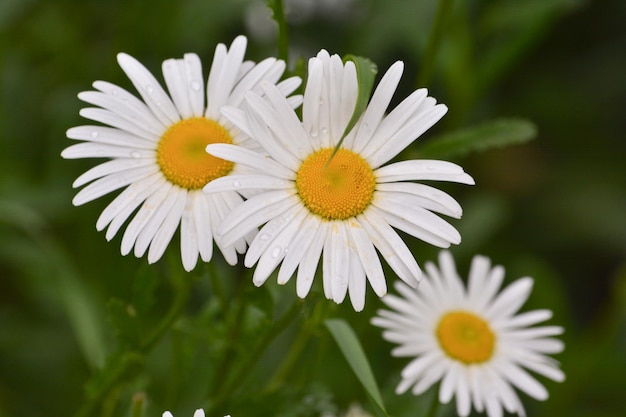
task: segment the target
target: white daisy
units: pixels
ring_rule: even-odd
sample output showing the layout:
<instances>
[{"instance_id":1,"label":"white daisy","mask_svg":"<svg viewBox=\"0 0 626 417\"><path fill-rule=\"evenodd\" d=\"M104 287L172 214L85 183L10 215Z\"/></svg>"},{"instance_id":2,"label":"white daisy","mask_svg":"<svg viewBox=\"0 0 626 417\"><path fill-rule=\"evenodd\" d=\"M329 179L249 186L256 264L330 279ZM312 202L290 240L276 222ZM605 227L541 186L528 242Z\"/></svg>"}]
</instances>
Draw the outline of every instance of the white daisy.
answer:
<instances>
[{"instance_id":1,"label":"white daisy","mask_svg":"<svg viewBox=\"0 0 626 417\"><path fill-rule=\"evenodd\" d=\"M232 163L206 154L205 148L208 143L232 143L247 147L255 143L221 116L220 110L224 105L238 106L247 91L256 90L260 92L259 82L276 83L285 71L284 61L269 58L257 64L243 60L248 39L239 35L228 50L222 43L217 46L208 78L205 98L201 61L196 54L185 54L184 59L167 59L162 66L163 74L170 96L166 93L154 76L133 57L122 53L118 55L118 63L133 83L143 101L118 86L102 81L93 82L96 91L80 92L79 99L96 106L82 109L79 115L105 125L90 125L71 128L67 132L67 138L85 141L65 149L62 153L63 158L110 158L77 178L72 186L79 187L89 183L73 198L73 204L79 206L120 188L127 187L104 210L97 221L96 228L100 231L107 227L106 238L110 241L137 208L141 206L125 230L121 244L121 254L126 255L134 248L134 254L140 258L147 250L149 263L156 262L162 255L180 224L182 264L187 271L194 269L199 254L202 260L208 262L212 256L214 231L227 213L243 201L235 191L209 195L202 193L202 187L211 180L237 172L238 167ZM216 243L230 265L237 262L237 253L245 252L246 244L243 236L224 245L217 238ZM288 95L299 86L301 80L295 76L276 85L280 95ZM299 105L301 97L290 98L290 105Z\"/></svg>"},{"instance_id":2,"label":"white daisy","mask_svg":"<svg viewBox=\"0 0 626 417\"><path fill-rule=\"evenodd\" d=\"M489 417L502 416L504 410L524 416L525 410L513 387L538 400L545 400L548 396L547 390L527 370L560 382L565 378L556 361L545 355L562 352L565 344L552 337L563 333L562 327L554 326L529 327L553 317L551 310L537 310L516 314L530 294L534 280L528 277L519 279L497 294L504 277L504 269L500 266L491 267L489 257L475 256L472 262L467 289L457 273L454 260L448 251L441 251L439 258L439 268L430 262L425 264L426 274L418 289L411 288L398 281L395 286L400 296L388 295L381 300L392 310L379 310L378 315L372 319L372 324L384 328L383 338L400 346L392 350L392 356L415 357L402 371L402 379L396 391L399 395L412 388L412 393L418 396L440 380L439 401L447 404L455 395L457 412L462 416L468 416L472 406L479 412L486 411Z\"/></svg>"},{"instance_id":3,"label":"white daisy","mask_svg":"<svg viewBox=\"0 0 626 417\"><path fill-rule=\"evenodd\" d=\"M248 93L241 110L226 107L222 113L238 127L256 139L268 154L262 155L237 146L225 144L208 145L207 151L214 156L256 169L254 175L240 175L215 180L204 188L207 193L252 189L269 190L246 201L227 217L219 230L226 244L231 244L264 224L245 255L245 266L251 267L258 262L252 278L256 286L261 285L282 261L278 277L279 284L285 284L297 268L297 295L304 298L310 289L323 250L323 286L326 297L340 304L348 291L355 311L363 310L367 279L378 296L386 294L386 281L375 247L401 279L416 286L421 272L411 253L392 226L441 248L460 241L460 235L452 226L437 216L432 211L458 218L463 213L458 203L448 195L427 185L410 182L417 180L442 180L473 184L473 179L458 166L448 162L428 160L404 161L383 166L444 115L448 108L428 96L425 89L417 90L385 117L385 113L403 71L403 64L399 61L389 69L380 82L366 110L328 166L327 162L353 114L358 93L356 70L352 62L343 64L340 57L322 50L309 64L301 122L277 89L268 83L261 84L266 97Z\"/></svg>"},{"instance_id":4,"label":"white daisy","mask_svg":"<svg viewBox=\"0 0 626 417\"><path fill-rule=\"evenodd\" d=\"M205 417L205 413L203 409L198 409L194 412L193 417ZM173 417L172 413L168 411L167 411L162 414L162 417ZM228 415L224 417L230 417L232 416Z\"/></svg>"}]
</instances>

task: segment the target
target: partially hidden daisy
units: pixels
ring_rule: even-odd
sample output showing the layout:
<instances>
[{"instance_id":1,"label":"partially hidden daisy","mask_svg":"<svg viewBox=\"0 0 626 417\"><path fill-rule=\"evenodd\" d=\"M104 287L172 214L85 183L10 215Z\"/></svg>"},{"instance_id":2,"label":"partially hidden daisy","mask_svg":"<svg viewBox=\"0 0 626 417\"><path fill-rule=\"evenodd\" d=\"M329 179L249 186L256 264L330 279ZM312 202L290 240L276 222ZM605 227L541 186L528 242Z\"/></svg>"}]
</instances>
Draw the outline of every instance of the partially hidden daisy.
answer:
<instances>
[{"instance_id":1,"label":"partially hidden daisy","mask_svg":"<svg viewBox=\"0 0 626 417\"><path fill-rule=\"evenodd\" d=\"M205 417L205 413L203 409L198 409L194 412L193 417ZM171 412L167 411L162 414L162 417L174 417ZM224 417L230 417L232 416L228 415Z\"/></svg>"},{"instance_id":2,"label":"partially hidden daisy","mask_svg":"<svg viewBox=\"0 0 626 417\"><path fill-rule=\"evenodd\" d=\"M446 404L456 397L456 409L460 416L468 416L472 407L479 412L486 412L489 417L503 416L503 410L523 416L525 411L514 387L540 401L549 397L546 388L527 372L531 371L558 382L565 378L556 361L546 355L561 352L564 348L563 342L553 337L564 332L560 326L533 326L552 318L552 311L543 309L516 314L532 292L533 279L526 277L517 280L498 293L504 277L503 266L492 266L489 258L476 255L471 263L467 288L457 273L453 257L447 250L439 254L439 267L429 262L425 266L425 278L417 289L409 287L401 282L394 284L399 296L389 294L381 299L391 310L379 310L377 316L372 319L372 324L384 329L383 338L399 345L391 351L394 356L415 358L402 370L402 379L396 390L399 395L411 389L413 394L420 395L440 380L439 401Z\"/></svg>"},{"instance_id":3,"label":"partially hidden daisy","mask_svg":"<svg viewBox=\"0 0 626 417\"><path fill-rule=\"evenodd\" d=\"M326 297L340 304L348 292L355 311L364 308L367 279L378 296L386 294L386 282L376 248L400 278L411 285L417 285L421 272L415 259L393 227L441 248L460 243L460 235L452 226L432 212L439 212L459 219L462 213L461 207L452 197L430 186L413 182L423 180L441 180L472 184L474 180L458 166L449 162L430 160L409 160L383 166L443 116L447 108L428 96L425 89L416 90L385 117L386 110L403 72L403 64L397 61L383 76L359 121L346 137L333 159L329 159L353 113L358 94L356 69L352 62L342 63L341 57L322 51L308 64L308 79L304 94L301 122L278 89L268 83L261 83L265 97L252 93L247 94L242 109L224 108L223 114L260 143L267 154L261 154L230 144L210 144L206 150L214 156L256 169L254 175L244 174L215 180L203 189L209 193L237 190L262 189L266 191L247 200L227 217L219 230L225 244L230 244L262 226L245 255L245 266L250 267L257 263L252 279L255 285L262 285L282 260L277 280L280 285L286 283L298 268L296 287L297 295L304 298L310 290L322 252L323 288Z\"/></svg>"},{"instance_id":4,"label":"partially hidden daisy","mask_svg":"<svg viewBox=\"0 0 626 417\"><path fill-rule=\"evenodd\" d=\"M67 132L67 138L84 141L66 148L62 153L63 158L109 158L77 178L73 187L85 186L73 199L73 205L81 205L118 189L126 187L105 209L97 220L96 228L100 231L106 228L106 240L112 239L127 220L136 211L122 236L121 253L126 256L133 248L137 258L147 253L148 263L156 262L162 255L180 224L181 255L184 268L189 271L195 267L199 255L204 262L212 258L214 232L226 214L243 201L237 192L226 192L209 195L202 193L202 187L212 180L238 172L237 164L208 155L205 150L208 143L232 143L243 147L256 146L249 138L221 115L220 110L224 105L239 106L248 90L260 91L259 82L263 80L273 85L282 77L286 63L274 58L268 58L256 64L250 61L244 61L247 39L239 35L229 48L220 43L216 48L205 91L201 62L196 54L185 54L183 59L169 59L163 62L162 69L169 96L150 72L134 58L121 52L117 57L118 62L144 101L116 85L102 81L92 83L96 91L80 92L79 99L96 106L82 109L79 115L105 125L88 125L71 128ZM229 264L237 263L237 253L245 252L246 242L243 236L224 245L216 238L217 245ZM276 85L278 93L286 97L302 82L295 76ZM302 97L296 96L289 99L290 105L299 106Z\"/></svg>"}]
</instances>

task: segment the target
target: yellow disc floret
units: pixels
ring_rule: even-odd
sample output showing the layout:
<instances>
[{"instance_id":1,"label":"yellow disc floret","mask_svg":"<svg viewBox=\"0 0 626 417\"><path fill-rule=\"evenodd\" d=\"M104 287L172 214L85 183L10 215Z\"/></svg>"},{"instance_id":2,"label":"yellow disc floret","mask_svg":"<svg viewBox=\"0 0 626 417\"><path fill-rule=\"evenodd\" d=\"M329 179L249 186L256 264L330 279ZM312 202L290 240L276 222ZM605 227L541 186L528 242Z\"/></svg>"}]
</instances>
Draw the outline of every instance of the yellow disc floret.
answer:
<instances>
[{"instance_id":1,"label":"yellow disc floret","mask_svg":"<svg viewBox=\"0 0 626 417\"><path fill-rule=\"evenodd\" d=\"M157 148L157 162L164 176L172 183L189 190L195 190L203 187L212 180L226 175L232 170L234 163L217 158L207 153L205 149L208 144L219 143L233 143L228 131L215 121L202 117L194 117L179 121L170 127L162 136Z\"/></svg>"},{"instance_id":2,"label":"yellow disc floret","mask_svg":"<svg viewBox=\"0 0 626 417\"><path fill-rule=\"evenodd\" d=\"M334 148L327 148L318 151L307 157L298 170L296 178L296 187L300 198L309 211L327 220L342 220L359 215L368 207L372 200L376 183L374 174L369 164L359 155L349 150L339 149L328 163Z\"/></svg>"},{"instance_id":3,"label":"yellow disc floret","mask_svg":"<svg viewBox=\"0 0 626 417\"><path fill-rule=\"evenodd\" d=\"M437 328L436 333L440 346L447 355L466 364L472 364L481 363L487 361L491 358L494 351L495 343L495 337L487 322L475 314L463 311L453 311L445 314L440 321Z\"/></svg>"}]
</instances>

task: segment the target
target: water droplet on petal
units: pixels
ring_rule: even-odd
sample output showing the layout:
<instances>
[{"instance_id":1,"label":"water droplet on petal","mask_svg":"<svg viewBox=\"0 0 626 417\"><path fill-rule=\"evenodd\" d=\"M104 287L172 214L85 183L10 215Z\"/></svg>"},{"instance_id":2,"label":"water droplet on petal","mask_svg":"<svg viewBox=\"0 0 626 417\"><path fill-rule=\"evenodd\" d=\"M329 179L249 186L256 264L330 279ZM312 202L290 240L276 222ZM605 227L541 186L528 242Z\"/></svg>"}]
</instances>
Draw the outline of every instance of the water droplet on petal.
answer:
<instances>
[{"instance_id":1,"label":"water droplet on petal","mask_svg":"<svg viewBox=\"0 0 626 417\"><path fill-rule=\"evenodd\" d=\"M273 258L277 258L280 254L282 252L282 248L279 246L272 249L271 255Z\"/></svg>"},{"instance_id":2,"label":"water droplet on petal","mask_svg":"<svg viewBox=\"0 0 626 417\"><path fill-rule=\"evenodd\" d=\"M318 131L315 129L311 129L310 134L311 137L316 138L318 135Z\"/></svg>"},{"instance_id":3,"label":"water droplet on petal","mask_svg":"<svg viewBox=\"0 0 626 417\"><path fill-rule=\"evenodd\" d=\"M137 159L141 157L141 153L137 151L132 151L130 154L131 157Z\"/></svg>"},{"instance_id":4,"label":"water droplet on petal","mask_svg":"<svg viewBox=\"0 0 626 417\"><path fill-rule=\"evenodd\" d=\"M264 241L266 241L270 239L270 235L266 233L263 233L259 235L259 240Z\"/></svg>"},{"instance_id":5,"label":"water droplet on petal","mask_svg":"<svg viewBox=\"0 0 626 417\"><path fill-rule=\"evenodd\" d=\"M239 181L235 181L232 183L233 187L238 188L242 185L241 184Z\"/></svg>"},{"instance_id":6,"label":"water droplet on petal","mask_svg":"<svg viewBox=\"0 0 626 417\"><path fill-rule=\"evenodd\" d=\"M98 131L94 131L91 133L91 137L95 139L96 138L99 136L99 132Z\"/></svg>"},{"instance_id":7,"label":"water droplet on petal","mask_svg":"<svg viewBox=\"0 0 626 417\"><path fill-rule=\"evenodd\" d=\"M199 91L201 88L201 84L199 81L195 80L191 82L190 87L193 91Z\"/></svg>"},{"instance_id":8,"label":"water droplet on petal","mask_svg":"<svg viewBox=\"0 0 626 417\"><path fill-rule=\"evenodd\" d=\"M324 99L322 98L320 98L319 103L321 105L325 104L324 103Z\"/></svg>"},{"instance_id":9,"label":"water droplet on petal","mask_svg":"<svg viewBox=\"0 0 626 417\"><path fill-rule=\"evenodd\" d=\"M112 95L117 96L118 94L118 90L116 89L112 89L111 92Z\"/></svg>"},{"instance_id":10,"label":"water droplet on petal","mask_svg":"<svg viewBox=\"0 0 626 417\"><path fill-rule=\"evenodd\" d=\"M149 91L147 92L152 93L154 91L154 87L153 89L152 85L146 85L145 87L146 91Z\"/></svg>"},{"instance_id":11,"label":"water droplet on petal","mask_svg":"<svg viewBox=\"0 0 626 417\"><path fill-rule=\"evenodd\" d=\"M433 170L435 169L434 165L427 165L427 169L432 171Z\"/></svg>"},{"instance_id":12,"label":"water droplet on petal","mask_svg":"<svg viewBox=\"0 0 626 417\"><path fill-rule=\"evenodd\" d=\"M328 132L328 128L326 127L322 127L321 130L322 134L327 134Z\"/></svg>"}]
</instances>

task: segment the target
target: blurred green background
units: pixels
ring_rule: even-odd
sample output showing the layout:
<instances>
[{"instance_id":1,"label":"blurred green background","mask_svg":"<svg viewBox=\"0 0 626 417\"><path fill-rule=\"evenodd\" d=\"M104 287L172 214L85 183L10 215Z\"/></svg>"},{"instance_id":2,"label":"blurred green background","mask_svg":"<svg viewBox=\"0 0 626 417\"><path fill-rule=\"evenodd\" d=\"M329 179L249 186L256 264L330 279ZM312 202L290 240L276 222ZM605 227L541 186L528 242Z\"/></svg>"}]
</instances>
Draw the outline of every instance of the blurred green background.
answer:
<instances>
[{"instance_id":1,"label":"blurred green background","mask_svg":"<svg viewBox=\"0 0 626 417\"><path fill-rule=\"evenodd\" d=\"M484 254L507 267L507 281L526 275L535 277L535 289L526 308L550 308L556 313L552 323L565 326L566 352L557 356L568 378L563 384L544 381L552 395L545 404L526 400L529 416L623 416L626 387L626 13L626 2L569 0L455 0L428 85L431 94L450 108L443 121L417 141L427 143L438 135L498 119L514 117L531 120L538 128L535 141L455 158L476 180L476 187L442 186L463 204L464 219L451 222L460 229L464 243L453 250L464 274L474 253ZM87 160L64 161L59 153L72 142L64 136L67 128L86 123L77 113L84 105L75 97L95 80L106 80L133 89L114 59L121 50L135 56L160 78L161 61L195 51L203 60L205 75L217 42L229 44L238 33L249 36L248 58L257 59L276 54L276 31L263 0L151 0L3 0L0 4L0 417L65 416L75 413L83 399L85 382L116 344L106 307L109 298L132 299L136 276L162 270L166 260L148 269L146 260L119 256L119 235L108 244L94 224L111 195L77 208L71 205L73 180L96 162ZM286 0L292 69L298 57L311 57L322 47L334 53L364 55L378 64L381 73L398 58L407 64L395 103L417 87L425 47L437 4L435 0ZM170 351L177 340L175 334L158 346L148 359L144 371L120 392L120 398L140 389L148 393L150 416L171 408L188 417L200 404L203 371L210 375L212 365L196 345L194 358L203 366L172 377ZM344 304L332 313L347 318L359 332L394 415L407 415L419 400L409 395L393 400L393 387L405 361L388 358L390 347L367 322L380 304L369 290L365 312L356 315ZM340 356L332 358L320 367L315 379L327 385L317 397L343 405L366 398ZM191 311L202 305L212 288L201 280L196 286ZM435 249L413 241L417 262L436 259ZM155 311L171 297L165 284L155 283ZM293 295L292 282L281 292ZM178 260L175 244L168 252ZM269 283L268 294L277 293ZM195 324L210 326L199 318Z\"/></svg>"}]
</instances>

